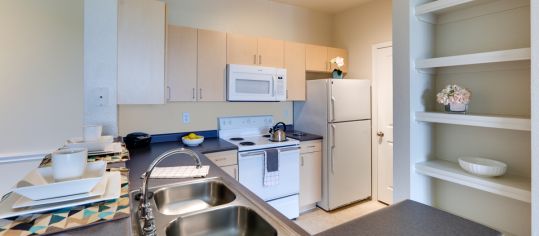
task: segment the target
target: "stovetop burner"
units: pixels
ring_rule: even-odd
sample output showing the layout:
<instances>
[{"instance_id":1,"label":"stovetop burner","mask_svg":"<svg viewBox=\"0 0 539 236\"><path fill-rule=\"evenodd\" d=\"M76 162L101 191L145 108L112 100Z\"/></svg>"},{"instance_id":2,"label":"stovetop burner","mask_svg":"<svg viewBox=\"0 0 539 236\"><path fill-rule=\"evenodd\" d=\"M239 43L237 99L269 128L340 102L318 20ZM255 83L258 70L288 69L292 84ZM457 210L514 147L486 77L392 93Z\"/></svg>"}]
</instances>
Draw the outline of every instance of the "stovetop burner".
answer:
<instances>
[{"instance_id":1,"label":"stovetop burner","mask_svg":"<svg viewBox=\"0 0 539 236\"><path fill-rule=\"evenodd\" d=\"M252 146L256 144L253 142L242 142L238 144L241 144L239 145L248 146Z\"/></svg>"},{"instance_id":2,"label":"stovetop burner","mask_svg":"<svg viewBox=\"0 0 539 236\"><path fill-rule=\"evenodd\" d=\"M267 134L266 135L262 135L262 137L267 138L271 137L271 135Z\"/></svg>"},{"instance_id":3,"label":"stovetop burner","mask_svg":"<svg viewBox=\"0 0 539 236\"><path fill-rule=\"evenodd\" d=\"M244 140L244 138L236 137L230 138L231 141L240 141Z\"/></svg>"}]
</instances>

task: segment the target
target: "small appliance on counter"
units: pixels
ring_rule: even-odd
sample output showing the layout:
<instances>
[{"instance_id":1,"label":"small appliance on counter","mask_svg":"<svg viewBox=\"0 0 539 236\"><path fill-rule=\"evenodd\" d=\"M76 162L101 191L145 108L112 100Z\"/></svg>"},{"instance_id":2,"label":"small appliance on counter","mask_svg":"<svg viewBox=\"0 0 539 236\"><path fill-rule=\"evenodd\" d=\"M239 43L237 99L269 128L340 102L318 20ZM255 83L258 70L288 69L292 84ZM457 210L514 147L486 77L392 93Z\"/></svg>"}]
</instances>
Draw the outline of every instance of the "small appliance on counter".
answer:
<instances>
[{"instance_id":1,"label":"small appliance on counter","mask_svg":"<svg viewBox=\"0 0 539 236\"><path fill-rule=\"evenodd\" d=\"M280 142L287 141L286 134L286 124L282 122L279 122L269 130L269 132L271 135L270 141L275 142ZM279 128L279 125L283 126L282 127L282 129Z\"/></svg>"},{"instance_id":2,"label":"small appliance on counter","mask_svg":"<svg viewBox=\"0 0 539 236\"><path fill-rule=\"evenodd\" d=\"M128 148L132 148L147 147L151 142L152 138L149 134L141 132L136 132L128 134L123 140Z\"/></svg>"}]
</instances>

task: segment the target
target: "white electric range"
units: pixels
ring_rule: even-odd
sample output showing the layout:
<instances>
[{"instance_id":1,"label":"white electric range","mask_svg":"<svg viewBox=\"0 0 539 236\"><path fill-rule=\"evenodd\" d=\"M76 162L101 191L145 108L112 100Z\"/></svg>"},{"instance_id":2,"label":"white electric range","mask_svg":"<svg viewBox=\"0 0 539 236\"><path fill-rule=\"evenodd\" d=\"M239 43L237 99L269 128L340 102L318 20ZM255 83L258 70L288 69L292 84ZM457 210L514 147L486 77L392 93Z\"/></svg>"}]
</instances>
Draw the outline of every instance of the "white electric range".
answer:
<instances>
[{"instance_id":1,"label":"white electric range","mask_svg":"<svg viewBox=\"0 0 539 236\"><path fill-rule=\"evenodd\" d=\"M299 159L300 155L299 146L299 141L291 138L281 142L274 142L270 140L269 130L274 124L272 116L251 116L247 117L233 117L219 118L219 137L238 146L238 162L239 182L291 220L299 216ZM278 149L278 181L270 186L264 184L265 173L266 149Z\"/></svg>"}]
</instances>

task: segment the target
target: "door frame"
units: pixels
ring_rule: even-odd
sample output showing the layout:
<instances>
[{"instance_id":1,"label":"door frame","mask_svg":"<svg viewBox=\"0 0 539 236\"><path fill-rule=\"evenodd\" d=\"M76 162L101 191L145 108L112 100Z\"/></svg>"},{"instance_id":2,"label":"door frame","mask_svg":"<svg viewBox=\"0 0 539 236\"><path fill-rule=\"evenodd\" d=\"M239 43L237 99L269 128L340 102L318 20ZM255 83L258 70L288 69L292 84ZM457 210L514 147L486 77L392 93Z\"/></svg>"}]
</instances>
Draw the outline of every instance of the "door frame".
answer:
<instances>
[{"instance_id":1,"label":"door frame","mask_svg":"<svg viewBox=\"0 0 539 236\"><path fill-rule=\"evenodd\" d=\"M375 61L377 50L389 47L392 47L392 41L387 42L379 43L372 45L372 55L371 59L372 63L372 89L372 103L371 107L372 119L372 132L371 136L372 152L372 165L371 163L372 182L371 187L372 185L371 193L372 191L372 200L379 201L378 196L378 138L377 134L378 128L378 108L377 104L378 100L378 88L379 84L376 78L376 65Z\"/></svg>"}]
</instances>

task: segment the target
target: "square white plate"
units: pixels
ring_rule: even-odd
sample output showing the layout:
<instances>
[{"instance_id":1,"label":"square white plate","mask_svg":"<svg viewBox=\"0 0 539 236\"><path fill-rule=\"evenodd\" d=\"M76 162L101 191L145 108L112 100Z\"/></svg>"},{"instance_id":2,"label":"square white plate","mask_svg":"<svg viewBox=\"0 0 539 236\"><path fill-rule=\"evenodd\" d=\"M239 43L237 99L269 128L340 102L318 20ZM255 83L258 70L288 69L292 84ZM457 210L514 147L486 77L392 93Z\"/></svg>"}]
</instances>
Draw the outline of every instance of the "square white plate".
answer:
<instances>
[{"instance_id":1,"label":"square white plate","mask_svg":"<svg viewBox=\"0 0 539 236\"><path fill-rule=\"evenodd\" d=\"M88 149L89 152L102 151L107 151L107 149L110 149L110 144L112 144L114 140L113 136L101 136L98 140L92 141L85 141L82 137L74 138L67 140L65 146L69 148L84 148Z\"/></svg>"},{"instance_id":2,"label":"square white plate","mask_svg":"<svg viewBox=\"0 0 539 236\"><path fill-rule=\"evenodd\" d=\"M58 182L54 182L52 167L38 168L27 175L18 185L18 187L12 190L14 192L32 200L39 200L62 197L77 194L88 193L99 183L105 172L106 166L106 162L102 161L88 163L84 174L80 179ZM20 187L22 185L26 185L28 186Z\"/></svg>"},{"instance_id":3,"label":"square white plate","mask_svg":"<svg viewBox=\"0 0 539 236\"><path fill-rule=\"evenodd\" d=\"M115 199L119 198L121 195L121 176L120 172L114 171L116 172L106 172L105 175L107 176L108 182L106 186L106 189L104 194L98 197L91 198L51 204L42 205L38 206L14 209L13 206L21 197L21 196L12 193L0 203L0 219L29 214L45 212L59 209L77 206L97 202Z\"/></svg>"},{"instance_id":4,"label":"square white plate","mask_svg":"<svg viewBox=\"0 0 539 236\"><path fill-rule=\"evenodd\" d=\"M55 198L51 198L40 200L32 200L23 196L13 205L13 208L19 208L37 206L41 205L58 203L88 198L100 196L105 193L108 181L108 175L104 175L100 182L89 192L87 193L78 194Z\"/></svg>"}]
</instances>

